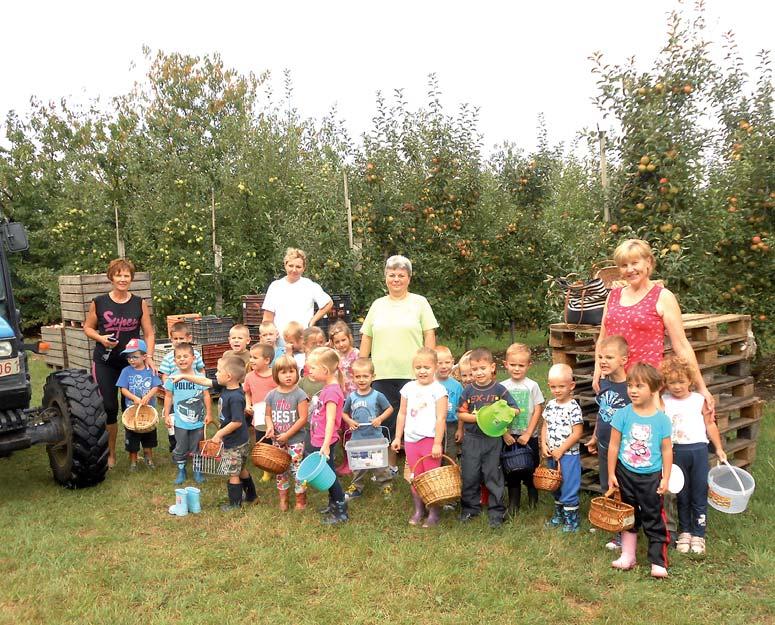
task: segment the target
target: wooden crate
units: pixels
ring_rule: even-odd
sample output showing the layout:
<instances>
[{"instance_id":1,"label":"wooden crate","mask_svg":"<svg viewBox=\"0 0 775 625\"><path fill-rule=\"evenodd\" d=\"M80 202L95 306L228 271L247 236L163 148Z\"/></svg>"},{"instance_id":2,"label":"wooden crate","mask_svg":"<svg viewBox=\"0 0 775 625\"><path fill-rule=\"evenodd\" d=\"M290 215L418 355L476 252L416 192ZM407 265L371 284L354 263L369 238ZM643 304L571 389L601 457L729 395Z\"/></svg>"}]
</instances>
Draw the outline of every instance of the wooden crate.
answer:
<instances>
[{"instance_id":1,"label":"wooden crate","mask_svg":"<svg viewBox=\"0 0 775 625\"><path fill-rule=\"evenodd\" d=\"M260 325L263 316L263 312L262 308L265 297L265 294L255 294L251 295L242 295L242 312L243 324L256 326Z\"/></svg>"},{"instance_id":2,"label":"wooden crate","mask_svg":"<svg viewBox=\"0 0 775 625\"><path fill-rule=\"evenodd\" d=\"M79 275L59 276L59 293L63 320L68 321L83 322L94 297L107 293L112 289L112 284L107 278L107 274L79 274ZM152 312L152 302L151 279L150 274L146 272L137 272L131 286L131 292L145 300Z\"/></svg>"},{"instance_id":3,"label":"wooden crate","mask_svg":"<svg viewBox=\"0 0 775 625\"><path fill-rule=\"evenodd\" d=\"M205 365L205 370L216 370L218 360L222 357L224 353L230 349L230 346L228 342L216 343L194 344L194 349L200 352Z\"/></svg>"},{"instance_id":4,"label":"wooden crate","mask_svg":"<svg viewBox=\"0 0 775 625\"><path fill-rule=\"evenodd\" d=\"M66 347L64 333L64 326L60 323L59 325L45 326L41 326L41 341L49 343L49 349L44 355L44 360L47 365L60 369L67 368L68 364Z\"/></svg>"},{"instance_id":5,"label":"wooden crate","mask_svg":"<svg viewBox=\"0 0 775 625\"><path fill-rule=\"evenodd\" d=\"M93 351L96 343L85 335L82 327L72 326L65 326L64 331L65 341L67 352L68 368L83 369L91 372L93 359Z\"/></svg>"},{"instance_id":6,"label":"wooden crate","mask_svg":"<svg viewBox=\"0 0 775 625\"><path fill-rule=\"evenodd\" d=\"M166 317L167 331L167 336L171 337L171 327L176 323L181 322L186 322L190 333L191 331L191 324L194 320L201 319L201 313L183 313L185 314L169 315Z\"/></svg>"}]
</instances>

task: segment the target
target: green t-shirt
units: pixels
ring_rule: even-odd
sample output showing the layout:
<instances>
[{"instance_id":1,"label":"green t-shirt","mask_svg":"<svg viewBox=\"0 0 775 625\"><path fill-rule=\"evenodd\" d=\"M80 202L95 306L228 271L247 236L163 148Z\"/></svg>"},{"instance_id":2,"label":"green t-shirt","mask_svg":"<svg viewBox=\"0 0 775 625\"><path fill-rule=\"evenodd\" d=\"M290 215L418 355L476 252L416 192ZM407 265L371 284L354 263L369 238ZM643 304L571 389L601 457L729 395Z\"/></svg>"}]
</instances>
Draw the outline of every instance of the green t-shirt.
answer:
<instances>
[{"instance_id":1,"label":"green t-shirt","mask_svg":"<svg viewBox=\"0 0 775 625\"><path fill-rule=\"evenodd\" d=\"M361 328L361 333L372 338L371 356L375 369L375 379L413 379L412 361L415 354L424 344L423 332L439 327L428 300L420 295L409 293L403 300L393 300L386 296L375 300L370 308Z\"/></svg>"}]
</instances>

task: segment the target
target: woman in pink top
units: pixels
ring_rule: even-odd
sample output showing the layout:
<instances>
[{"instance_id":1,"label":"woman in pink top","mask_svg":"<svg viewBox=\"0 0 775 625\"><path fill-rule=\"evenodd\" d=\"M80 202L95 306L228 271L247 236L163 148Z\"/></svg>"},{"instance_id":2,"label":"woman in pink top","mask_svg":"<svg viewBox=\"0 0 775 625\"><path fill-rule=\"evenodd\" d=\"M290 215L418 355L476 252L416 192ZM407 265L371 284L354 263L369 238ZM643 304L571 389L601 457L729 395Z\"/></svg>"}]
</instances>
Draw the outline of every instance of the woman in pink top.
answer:
<instances>
[{"instance_id":1,"label":"woman in pink top","mask_svg":"<svg viewBox=\"0 0 775 625\"><path fill-rule=\"evenodd\" d=\"M669 290L658 285L650 279L655 265L655 259L649 244L640 239L628 239L619 244L614 253L614 259L627 286L612 289L604 308L603 321L597 345L593 387L595 392L599 392L600 373L598 355L600 343L606 336L622 335L629 345L629 354L626 369L629 370L636 362L644 362L659 368L664 353L664 336L666 331L671 342L674 353L691 364L694 373L693 380L697 392L701 393L709 410L714 412L714 400L704 382L693 350L684 332L680 307L675 297Z\"/></svg>"}]
</instances>

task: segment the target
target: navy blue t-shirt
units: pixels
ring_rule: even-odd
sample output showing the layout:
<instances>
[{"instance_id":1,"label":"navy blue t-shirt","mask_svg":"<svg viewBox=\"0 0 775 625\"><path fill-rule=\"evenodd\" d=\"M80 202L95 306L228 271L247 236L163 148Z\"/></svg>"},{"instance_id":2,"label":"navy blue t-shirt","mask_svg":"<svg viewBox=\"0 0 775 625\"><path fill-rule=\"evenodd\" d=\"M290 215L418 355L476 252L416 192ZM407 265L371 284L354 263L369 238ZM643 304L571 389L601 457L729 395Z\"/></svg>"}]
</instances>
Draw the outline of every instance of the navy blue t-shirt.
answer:
<instances>
[{"instance_id":1,"label":"navy blue t-shirt","mask_svg":"<svg viewBox=\"0 0 775 625\"><path fill-rule=\"evenodd\" d=\"M213 391L220 392L219 405L219 418L220 428L224 427L230 423L235 422L240 422L240 427L233 432L223 438L224 449L235 448L249 441L249 434L244 412L246 404L244 391L240 388L232 389L228 389L216 383L213 386Z\"/></svg>"},{"instance_id":2,"label":"navy blue t-shirt","mask_svg":"<svg viewBox=\"0 0 775 625\"><path fill-rule=\"evenodd\" d=\"M598 440L598 444L607 448L610 442L611 428L611 423L614 415L617 411L631 403L631 401L627 393L627 381L613 382L606 378L600 379L600 391L596 396L596 401L599 407L596 428L596 435Z\"/></svg>"},{"instance_id":3,"label":"navy blue t-shirt","mask_svg":"<svg viewBox=\"0 0 775 625\"><path fill-rule=\"evenodd\" d=\"M466 386L461 397L461 402L459 410L466 412L473 413L474 411L494 403L500 399L504 399L509 407L518 408L518 406L511 394L502 384L493 381L491 384L485 387L480 387L473 383ZM485 436L484 432L480 429L477 423L471 423L465 422L464 429L465 434L476 434L481 436Z\"/></svg>"}]
</instances>

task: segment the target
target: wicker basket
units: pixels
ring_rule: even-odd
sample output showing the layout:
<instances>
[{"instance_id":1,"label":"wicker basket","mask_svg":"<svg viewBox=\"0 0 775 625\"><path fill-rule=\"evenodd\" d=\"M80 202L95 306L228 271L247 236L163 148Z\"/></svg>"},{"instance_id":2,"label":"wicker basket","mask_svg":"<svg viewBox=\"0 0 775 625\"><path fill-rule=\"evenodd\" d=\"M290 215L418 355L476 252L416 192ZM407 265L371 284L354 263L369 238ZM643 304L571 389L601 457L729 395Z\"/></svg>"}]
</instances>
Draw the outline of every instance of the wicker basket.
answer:
<instances>
[{"instance_id":1,"label":"wicker basket","mask_svg":"<svg viewBox=\"0 0 775 625\"><path fill-rule=\"evenodd\" d=\"M281 448L267 443L263 443L264 436L254 445L251 455L251 459L254 465L259 468L270 473L277 474L285 473L289 469L291 462L291 458L288 452Z\"/></svg>"},{"instance_id":2,"label":"wicker basket","mask_svg":"<svg viewBox=\"0 0 775 625\"><path fill-rule=\"evenodd\" d=\"M619 532L632 528L635 520L635 512L633 506L622 502L619 489L613 488L607 491L603 496L596 497L592 499L588 517L591 524L606 531Z\"/></svg>"},{"instance_id":3,"label":"wicker basket","mask_svg":"<svg viewBox=\"0 0 775 625\"><path fill-rule=\"evenodd\" d=\"M212 458L220 456L223 446L222 442L218 442L206 438L199 442L199 456ZM206 425L204 435L206 436Z\"/></svg>"},{"instance_id":4,"label":"wicker basket","mask_svg":"<svg viewBox=\"0 0 775 625\"><path fill-rule=\"evenodd\" d=\"M426 506L442 505L459 500L461 496L462 486L460 467L449 456L443 455L451 464L439 467L425 472L418 476L414 477L414 471L421 461L432 456L428 454L418 459L412 469L411 482Z\"/></svg>"},{"instance_id":5,"label":"wicker basket","mask_svg":"<svg viewBox=\"0 0 775 625\"><path fill-rule=\"evenodd\" d=\"M558 461L556 469L551 469L543 464L536 468L533 474L533 479L535 487L538 489L552 492L557 490L560 486L562 482L561 464Z\"/></svg>"},{"instance_id":6,"label":"wicker basket","mask_svg":"<svg viewBox=\"0 0 775 625\"><path fill-rule=\"evenodd\" d=\"M146 433L154 430L158 423L159 419L157 410L153 407L148 405L133 405L122 412L122 423L126 429L139 433Z\"/></svg>"}]
</instances>

